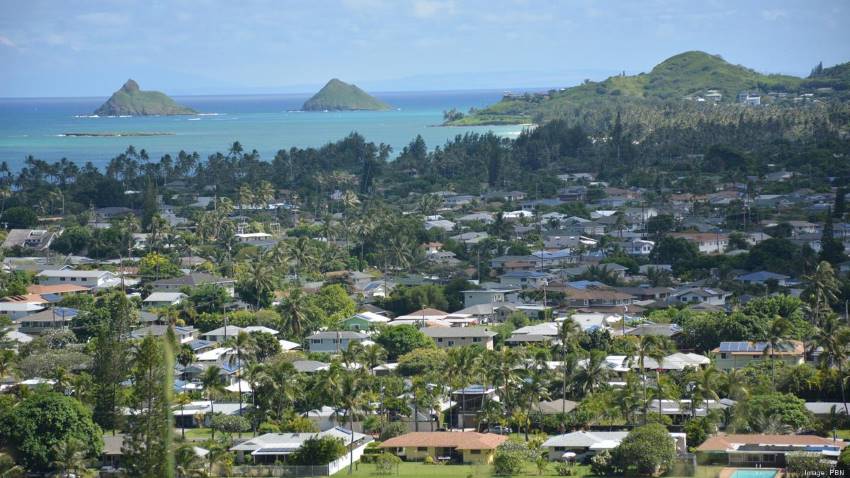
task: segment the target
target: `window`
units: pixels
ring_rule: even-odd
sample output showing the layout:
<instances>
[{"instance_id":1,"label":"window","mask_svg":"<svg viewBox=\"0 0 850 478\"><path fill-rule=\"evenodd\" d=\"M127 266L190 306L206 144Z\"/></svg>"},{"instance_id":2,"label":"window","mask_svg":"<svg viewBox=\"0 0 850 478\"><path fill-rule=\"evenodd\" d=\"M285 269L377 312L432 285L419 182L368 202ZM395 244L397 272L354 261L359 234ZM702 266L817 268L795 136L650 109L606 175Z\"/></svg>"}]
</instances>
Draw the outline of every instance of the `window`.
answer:
<instances>
[{"instance_id":1,"label":"window","mask_svg":"<svg viewBox=\"0 0 850 478\"><path fill-rule=\"evenodd\" d=\"M443 342L443 338L438 338L437 341L438 343L442 343Z\"/></svg>"},{"instance_id":2,"label":"window","mask_svg":"<svg viewBox=\"0 0 850 478\"><path fill-rule=\"evenodd\" d=\"M479 337L474 337L473 340L473 342L477 342L475 343L481 342L481 338Z\"/></svg>"},{"instance_id":3,"label":"window","mask_svg":"<svg viewBox=\"0 0 850 478\"><path fill-rule=\"evenodd\" d=\"M427 452L428 450L428 448L426 447L417 447L417 451L420 452Z\"/></svg>"},{"instance_id":4,"label":"window","mask_svg":"<svg viewBox=\"0 0 850 478\"><path fill-rule=\"evenodd\" d=\"M720 356L721 354L721 359L725 359L727 358L727 354L725 353L721 353Z\"/></svg>"},{"instance_id":5,"label":"window","mask_svg":"<svg viewBox=\"0 0 850 478\"><path fill-rule=\"evenodd\" d=\"M481 454L481 450L475 449L469 450L470 452L470 454L472 454L476 455Z\"/></svg>"},{"instance_id":6,"label":"window","mask_svg":"<svg viewBox=\"0 0 850 478\"><path fill-rule=\"evenodd\" d=\"M450 340L449 342L448 340L448 345L451 346L455 345L454 344L454 341Z\"/></svg>"}]
</instances>

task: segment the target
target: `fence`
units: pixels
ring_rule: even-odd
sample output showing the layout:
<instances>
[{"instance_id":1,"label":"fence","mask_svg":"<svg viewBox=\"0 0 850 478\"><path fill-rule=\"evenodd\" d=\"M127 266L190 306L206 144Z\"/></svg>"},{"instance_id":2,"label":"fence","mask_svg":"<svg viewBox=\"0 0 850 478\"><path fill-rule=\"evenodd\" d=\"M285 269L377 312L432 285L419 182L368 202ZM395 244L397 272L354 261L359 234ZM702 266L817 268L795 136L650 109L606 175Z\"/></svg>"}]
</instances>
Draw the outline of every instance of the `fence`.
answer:
<instances>
[{"instance_id":1,"label":"fence","mask_svg":"<svg viewBox=\"0 0 850 478\"><path fill-rule=\"evenodd\" d=\"M249 477L317 477L333 475L338 472L349 466L353 457L353 462L357 462L361 457L368 441L354 447L353 456L348 452L342 457L326 465L242 465L232 467L230 476Z\"/></svg>"}]
</instances>

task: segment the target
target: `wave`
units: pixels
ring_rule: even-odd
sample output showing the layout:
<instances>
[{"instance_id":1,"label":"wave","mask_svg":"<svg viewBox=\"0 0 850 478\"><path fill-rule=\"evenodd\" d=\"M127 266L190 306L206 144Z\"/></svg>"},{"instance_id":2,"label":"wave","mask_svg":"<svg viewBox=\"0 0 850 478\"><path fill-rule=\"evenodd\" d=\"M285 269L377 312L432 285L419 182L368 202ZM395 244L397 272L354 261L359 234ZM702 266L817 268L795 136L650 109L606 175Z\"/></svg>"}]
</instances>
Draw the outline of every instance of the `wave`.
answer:
<instances>
[{"instance_id":1,"label":"wave","mask_svg":"<svg viewBox=\"0 0 850 478\"><path fill-rule=\"evenodd\" d=\"M222 116L228 114L226 113L197 113L197 116Z\"/></svg>"},{"instance_id":2,"label":"wave","mask_svg":"<svg viewBox=\"0 0 850 478\"><path fill-rule=\"evenodd\" d=\"M98 115L74 115L74 118L100 118L100 116Z\"/></svg>"},{"instance_id":3,"label":"wave","mask_svg":"<svg viewBox=\"0 0 850 478\"><path fill-rule=\"evenodd\" d=\"M202 119L200 118L188 118L188 121L199 121Z\"/></svg>"}]
</instances>

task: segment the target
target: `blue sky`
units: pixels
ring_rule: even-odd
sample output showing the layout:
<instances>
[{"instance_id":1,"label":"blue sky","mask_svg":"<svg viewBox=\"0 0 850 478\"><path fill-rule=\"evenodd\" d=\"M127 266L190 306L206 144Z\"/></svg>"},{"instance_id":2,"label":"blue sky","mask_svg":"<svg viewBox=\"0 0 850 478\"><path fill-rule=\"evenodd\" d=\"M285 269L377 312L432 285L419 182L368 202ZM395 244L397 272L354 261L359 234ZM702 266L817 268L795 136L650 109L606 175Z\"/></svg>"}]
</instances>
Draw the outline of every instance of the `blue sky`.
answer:
<instances>
[{"instance_id":1,"label":"blue sky","mask_svg":"<svg viewBox=\"0 0 850 478\"><path fill-rule=\"evenodd\" d=\"M804 75L820 60L829 65L850 60L850 2L845 0L765 1L731 0L674 1L516 0L238 0L89 0L0 0L0 96L107 96L131 76L145 89L156 89L175 94L310 92L334 76L374 91L508 88L573 85L585 78L600 79L624 70L629 74L646 71L665 58L686 50L703 50L761 71Z\"/></svg>"}]
</instances>

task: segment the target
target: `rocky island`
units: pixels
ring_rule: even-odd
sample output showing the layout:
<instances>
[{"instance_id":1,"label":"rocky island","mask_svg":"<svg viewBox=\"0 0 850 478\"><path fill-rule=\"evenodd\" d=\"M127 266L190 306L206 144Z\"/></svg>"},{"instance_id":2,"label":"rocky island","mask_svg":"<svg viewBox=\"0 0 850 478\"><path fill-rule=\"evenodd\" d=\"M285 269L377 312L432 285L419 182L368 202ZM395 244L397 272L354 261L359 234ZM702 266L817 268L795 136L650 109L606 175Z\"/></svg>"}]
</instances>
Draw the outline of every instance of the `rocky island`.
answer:
<instances>
[{"instance_id":1,"label":"rocky island","mask_svg":"<svg viewBox=\"0 0 850 478\"><path fill-rule=\"evenodd\" d=\"M179 104L163 93L158 91L142 91L136 81L130 79L92 114L102 116L121 116L125 115L140 116L163 115L187 115L198 114L195 110Z\"/></svg>"},{"instance_id":2,"label":"rocky island","mask_svg":"<svg viewBox=\"0 0 850 478\"><path fill-rule=\"evenodd\" d=\"M308 111L382 111L391 109L391 106L373 97L355 85L346 83L334 77L322 89L304 103L302 110Z\"/></svg>"}]
</instances>

